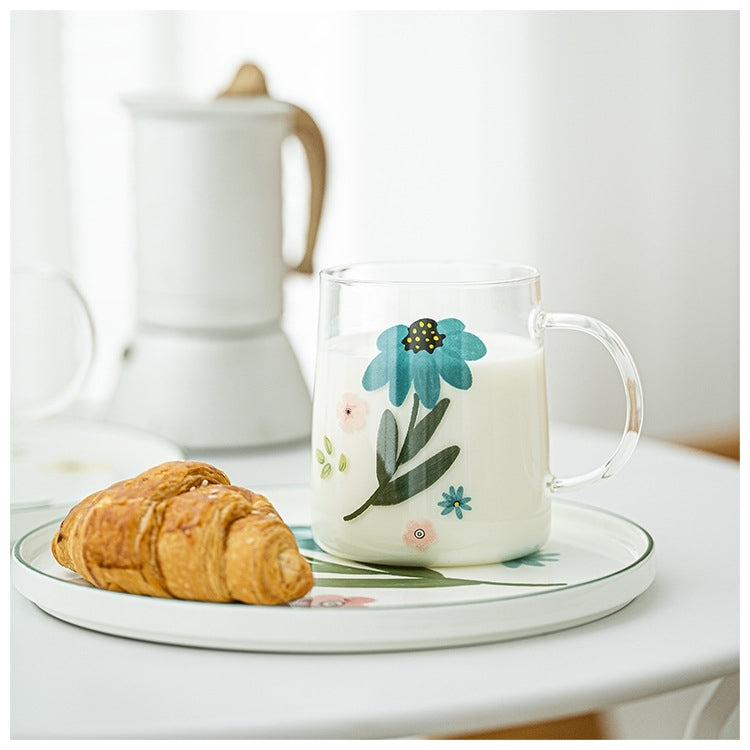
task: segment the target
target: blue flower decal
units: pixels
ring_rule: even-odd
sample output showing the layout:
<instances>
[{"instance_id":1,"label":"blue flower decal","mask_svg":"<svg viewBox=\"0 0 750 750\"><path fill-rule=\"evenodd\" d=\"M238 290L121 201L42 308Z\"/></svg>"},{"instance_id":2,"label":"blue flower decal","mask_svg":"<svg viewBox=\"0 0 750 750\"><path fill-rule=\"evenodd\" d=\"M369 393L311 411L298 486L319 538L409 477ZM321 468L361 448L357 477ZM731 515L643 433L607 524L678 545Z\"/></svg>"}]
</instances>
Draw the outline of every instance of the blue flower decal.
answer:
<instances>
[{"instance_id":1,"label":"blue flower decal","mask_svg":"<svg viewBox=\"0 0 750 750\"><path fill-rule=\"evenodd\" d=\"M468 504L472 497L463 497L464 489L461 485L457 489L451 486L448 493L442 493L444 500L437 503L443 508L441 515L447 515L454 511L459 520L463 518L463 511L471 511L472 507Z\"/></svg>"},{"instance_id":2,"label":"blue flower decal","mask_svg":"<svg viewBox=\"0 0 750 750\"><path fill-rule=\"evenodd\" d=\"M466 390L472 385L473 379L467 361L478 360L486 354L486 347L479 337L466 331L464 323L456 318L449 318L438 321L428 318L420 318L407 327L401 324L390 327L381 333L376 343L380 352L367 367L362 379L364 390L373 391L388 385L390 402L397 407L403 403L413 382L415 391L421 402L427 409L432 409L439 399L441 379L455 388Z\"/></svg>"},{"instance_id":3,"label":"blue flower decal","mask_svg":"<svg viewBox=\"0 0 750 750\"><path fill-rule=\"evenodd\" d=\"M523 565L538 567L543 567L548 563L557 562L560 554L555 552L549 553L545 553L538 551L514 560L502 562L504 566L512 568L518 568Z\"/></svg>"}]
</instances>

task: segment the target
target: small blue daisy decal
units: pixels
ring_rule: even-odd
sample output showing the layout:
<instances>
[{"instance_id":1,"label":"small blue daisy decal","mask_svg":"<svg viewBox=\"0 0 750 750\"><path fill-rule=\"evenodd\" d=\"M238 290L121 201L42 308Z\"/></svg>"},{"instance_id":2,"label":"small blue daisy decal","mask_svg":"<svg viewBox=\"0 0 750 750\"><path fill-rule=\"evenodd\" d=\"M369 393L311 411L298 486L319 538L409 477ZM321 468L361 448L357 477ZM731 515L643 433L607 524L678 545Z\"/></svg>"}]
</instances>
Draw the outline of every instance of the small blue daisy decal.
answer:
<instances>
[{"instance_id":1,"label":"small blue daisy decal","mask_svg":"<svg viewBox=\"0 0 750 750\"><path fill-rule=\"evenodd\" d=\"M442 493L444 500L437 503L443 508L441 515L447 515L454 511L459 520L463 518L463 512L472 510L471 506L468 504L472 497L464 497L464 489L462 485L457 488L451 486L447 493Z\"/></svg>"},{"instance_id":2,"label":"small blue daisy decal","mask_svg":"<svg viewBox=\"0 0 750 750\"><path fill-rule=\"evenodd\" d=\"M433 409L440 396L441 380L458 389L466 390L472 386L473 378L467 362L479 359L486 354L486 347L479 337L465 330L465 324L457 318L449 318L438 321L423 316L408 326L400 324L390 327L381 333L376 343L380 353L369 364L362 378L364 390L373 391L388 385L390 402L397 407L403 403L412 385L421 403L428 409Z\"/></svg>"}]
</instances>

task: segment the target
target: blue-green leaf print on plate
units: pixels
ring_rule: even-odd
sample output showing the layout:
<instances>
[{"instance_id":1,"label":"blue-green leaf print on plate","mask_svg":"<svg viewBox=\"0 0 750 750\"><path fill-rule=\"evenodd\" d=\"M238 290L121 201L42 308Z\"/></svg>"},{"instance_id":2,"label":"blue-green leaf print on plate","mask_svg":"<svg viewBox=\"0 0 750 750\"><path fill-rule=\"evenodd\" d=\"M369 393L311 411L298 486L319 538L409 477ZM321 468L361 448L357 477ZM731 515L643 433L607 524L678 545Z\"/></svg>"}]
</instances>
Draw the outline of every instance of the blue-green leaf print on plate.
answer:
<instances>
[{"instance_id":1,"label":"blue-green leaf print on plate","mask_svg":"<svg viewBox=\"0 0 750 750\"><path fill-rule=\"evenodd\" d=\"M296 526L289 526L296 539L300 551L307 550L319 552L323 553L324 551L317 544L314 539L310 526L294 525Z\"/></svg>"},{"instance_id":2,"label":"blue-green leaf print on plate","mask_svg":"<svg viewBox=\"0 0 750 750\"><path fill-rule=\"evenodd\" d=\"M513 568L518 568L522 566L544 567L549 563L557 562L560 553L552 552L546 553L541 551L537 551L526 556L501 563L506 567Z\"/></svg>"}]
</instances>

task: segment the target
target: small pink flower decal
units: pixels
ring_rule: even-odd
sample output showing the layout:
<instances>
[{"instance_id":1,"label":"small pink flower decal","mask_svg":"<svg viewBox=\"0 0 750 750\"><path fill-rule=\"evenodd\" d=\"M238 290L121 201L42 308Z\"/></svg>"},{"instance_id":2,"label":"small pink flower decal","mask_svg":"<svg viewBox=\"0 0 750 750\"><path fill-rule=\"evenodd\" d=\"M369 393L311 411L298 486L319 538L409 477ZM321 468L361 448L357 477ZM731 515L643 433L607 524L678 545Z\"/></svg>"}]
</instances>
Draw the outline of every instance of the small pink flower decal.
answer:
<instances>
[{"instance_id":1,"label":"small pink flower decal","mask_svg":"<svg viewBox=\"0 0 750 750\"><path fill-rule=\"evenodd\" d=\"M361 429L364 426L367 412L367 405L365 401L354 394L350 393L344 393L336 406L337 417L340 425L343 430L348 433Z\"/></svg>"},{"instance_id":2,"label":"small pink flower decal","mask_svg":"<svg viewBox=\"0 0 750 750\"><path fill-rule=\"evenodd\" d=\"M320 595L318 596L308 597L292 602L290 606L303 607L322 607L326 608L345 607L362 607L369 603L374 602L375 599L364 597L347 597L336 595Z\"/></svg>"},{"instance_id":3,"label":"small pink flower decal","mask_svg":"<svg viewBox=\"0 0 750 750\"><path fill-rule=\"evenodd\" d=\"M407 526L402 538L406 544L415 546L419 551L423 551L431 544L436 541L437 537L432 525L429 521L425 520L419 521L410 521Z\"/></svg>"}]
</instances>

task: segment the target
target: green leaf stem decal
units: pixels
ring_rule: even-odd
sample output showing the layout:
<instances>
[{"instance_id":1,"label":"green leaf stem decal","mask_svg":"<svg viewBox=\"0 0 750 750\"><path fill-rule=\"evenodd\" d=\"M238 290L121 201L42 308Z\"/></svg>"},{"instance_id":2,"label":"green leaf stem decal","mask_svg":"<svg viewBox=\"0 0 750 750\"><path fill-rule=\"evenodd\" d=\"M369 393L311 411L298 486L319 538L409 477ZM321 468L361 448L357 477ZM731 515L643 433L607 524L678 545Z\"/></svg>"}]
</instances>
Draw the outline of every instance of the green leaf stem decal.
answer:
<instances>
[{"instance_id":1,"label":"green leaf stem decal","mask_svg":"<svg viewBox=\"0 0 750 750\"><path fill-rule=\"evenodd\" d=\"M445 398L436 404L434 408L421 420L412 427L408 432L406 438L402 447L399 459L402 463L408 461L424 448L434 433L444 416L449 404L449 399ZM416 407L418 401L416 393L414 397ZM413 407L412 414L415 417L416 411Z\"/></svg>"},{"instance_id":2,"label":"green leaf stem decal","mask_svg":"<svg viewBox=\"0 0 750 750\"><path fill-rule=\"evenodd\" d=\"M454 578L432 568L359 563L331 557L316 544L310 526L291 526L301 552L312 568L316 587L349 588L423 588L475 585L546 588L561 587L569 585L565 582L494 581L482 579ZM528 560L535 556L547 560L551 565L558 561L560 554L555 552L547 553L540 552L522 559ZM500 567L509 565L503 562ZM488 571L495 566L488 566Z\"/></svg>"},{"instance_id":3,"label":"green leaf stem decal","mask_svg":"<svg viewBox=\"0 0 750 750\"><path fill-rule=\"evenodd\" d=\"M422 420L417 420L420 402L418 395L414 394L409 424L402 447L398 449L398 427L393 413L387 409L382 414L377 436L376 469L377 488L361 506L343 518L346 522L355 519L371 506L387 506L399 504L428 488L447 472L460 453L460 448L454 445L445 448L399 476L395 476L402 465L415 457L425 448L444 417L450 403L448 398L441 399Z\"/></svg>"},{"instance_id":4,"label":"green leaf stem decal","mask_svg":"<svg viewBox=\"0 0 750 750\"><path fill-rule=\"evenodd\" d=\"M497 581L446 576L439 571L429 568L405 567L374 565L363 567L325 560L320 560L306 553L305 558L310 562L317 587L344 588L396 589L405 588L434 588L482 585L529 588L546 588L563 587L569 584L562 582Z\"/></svg>"},{"instance_id":5,"label":"green leaf stem decal","mask_svg":"<svg viewBox=\"0 0 750 750\"><path fill-rule=\"evenodd\" d=\"M441 477L450 467L460 452L459 446L451 446L444 449L410 471L385 485L374 494L371 504L378 506L394 505L404 501L426 489Z\"/></svg>"},{"instance_id":6,"label":"green leaf stem decal","mask_svg":"<svg viewBox=\"0 0 750 750\"><path fill-rule=\"evenodd\" d=\"M379 484L385 482L395 473L397 465L398 435L398 427L394 415L390 410L386 409L383 413L380 421L377 438L376 461L376 473Z\"/></svg>"}]
</instances>

